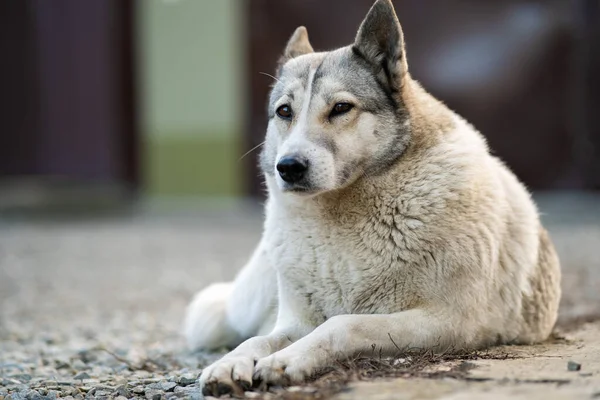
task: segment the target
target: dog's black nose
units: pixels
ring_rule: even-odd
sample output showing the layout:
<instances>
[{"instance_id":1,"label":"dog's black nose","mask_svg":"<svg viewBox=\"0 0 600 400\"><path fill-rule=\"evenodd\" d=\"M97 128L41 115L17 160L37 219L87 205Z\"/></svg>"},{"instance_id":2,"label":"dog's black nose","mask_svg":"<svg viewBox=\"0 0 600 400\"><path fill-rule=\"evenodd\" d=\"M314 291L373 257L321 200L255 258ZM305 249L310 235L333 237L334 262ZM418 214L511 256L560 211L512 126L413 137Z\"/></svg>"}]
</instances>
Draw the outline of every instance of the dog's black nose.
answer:
<instances>
[{"instance_id":1,"label":"dog's black nose","mask_svg":"<svg viewBox=\"0 0 600 400\"><path fill-rule=\"evenodd\" d=\"M308 162L305 160L297 157L290 156L284 157L278 162L276 167L281 177L285 182L290 183L296 183L300 181L304 176L308 168Z\"/></svg>"}]
</instances>

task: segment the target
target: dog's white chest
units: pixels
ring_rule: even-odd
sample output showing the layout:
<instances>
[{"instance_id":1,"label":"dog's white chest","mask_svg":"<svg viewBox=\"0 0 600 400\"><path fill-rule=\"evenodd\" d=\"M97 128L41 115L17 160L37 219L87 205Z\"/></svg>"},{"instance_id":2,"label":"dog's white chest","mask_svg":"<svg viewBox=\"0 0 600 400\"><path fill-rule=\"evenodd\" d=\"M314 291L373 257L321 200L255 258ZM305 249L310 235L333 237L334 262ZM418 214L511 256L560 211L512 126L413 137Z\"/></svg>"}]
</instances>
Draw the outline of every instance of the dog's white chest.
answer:
<instances>
[{"instance_id":1,"label":"dog's white chest","mask_svg":"<svg viewBox=\"0 0 600 400\"><path fill-rule=\"evenodd\" d=\"M375 242L367 243L360 229L332 225L317 218L297 218L292 221L283 219L269 225L266 230L272 247L270 254L279 276L281 289L293 292L294 296L302 299L303 304L315 318L324 320L336 315L355 313L389 313L399 311L404 303L413 296L414 288L406 283L411 279L402 263L390 260L385 254L378 256L376 248L385 247Z\"/></svg>"}]
</instances>

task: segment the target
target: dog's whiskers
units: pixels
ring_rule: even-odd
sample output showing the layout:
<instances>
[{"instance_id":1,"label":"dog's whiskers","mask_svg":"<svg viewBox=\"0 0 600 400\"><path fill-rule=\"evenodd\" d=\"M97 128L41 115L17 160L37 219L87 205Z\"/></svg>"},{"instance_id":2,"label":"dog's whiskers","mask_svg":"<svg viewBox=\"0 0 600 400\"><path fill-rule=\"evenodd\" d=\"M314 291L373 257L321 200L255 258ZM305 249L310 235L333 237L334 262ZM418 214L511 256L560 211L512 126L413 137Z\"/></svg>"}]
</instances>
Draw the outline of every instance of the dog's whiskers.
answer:
<instances>
[{"instance_id":1,"label":"dog's whiskers","mask_svg":"<svg viewBox=\"0 0 600 400\"><path fill-rule=\"evenodd\" d=\"M280 82L280 80L274 76L270 74L264 72L260 72L258 73L269 77L273 79L278 82Z\"/></svg>"},{"instance_id":2,"label":"dog's whiskers","mask_svg":"<svg viewBox=\"0 0 600 400\"><path fill-rule=\"evenodd\" d=\"M254 147L242 155L238 160L238 162L240 161L245 157L261 146L265 144L265 141L263 141L263 142Z\"/></svg>"}]
</instances>

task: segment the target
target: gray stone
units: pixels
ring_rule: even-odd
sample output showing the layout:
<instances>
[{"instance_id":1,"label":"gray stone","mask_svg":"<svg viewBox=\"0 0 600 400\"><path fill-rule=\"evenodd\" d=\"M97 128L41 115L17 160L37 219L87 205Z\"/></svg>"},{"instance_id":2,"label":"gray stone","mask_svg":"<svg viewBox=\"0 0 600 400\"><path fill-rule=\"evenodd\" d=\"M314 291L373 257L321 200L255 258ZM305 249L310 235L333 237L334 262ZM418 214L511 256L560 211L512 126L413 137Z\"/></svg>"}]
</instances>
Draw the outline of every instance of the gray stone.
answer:
<instances>
[{"instance_id":1,"label":"gray stone","mask_svg":"<svg viewBox=\"0 0 600 400\"><path fill-rule=\"evenodd\" d=\"M173 390L177 385L175 382L161 382L160 385L161 389L166 392L169 392Z\"/></svg>"},{"instance_id":2,"label":"gray stone","mask_svg":"<svg viewBox=\"0 0 600 400\"><path fill-rule=\"evenodd\" d=\"M75 394L79 392L76 388L69 386L61 389L61 397L66 396L70 396Z\"/></svg>"},{"instance_id":3,"label":"gray stone","mask_svg":"<svg viewBox=\"0 0 600 400\"><path fill-rule=\"evenodd\" d=\"M137 386L133 388L132 387L131 391L136 394L144 394L146 390L145 389L143 386Z\"/></svg>"},{"instance_id":4,"label":"gray stone","mask_svg":"<svg viewBox=\"0 0 600 400\"><path fill-rule=\"evenodd\" d=\"M54 368L56 368L58 370L62 369L66 369L71 368L71 367L70 363L64 360L59 359L55 359L57 360L54 360Z\"/></svg>"},{"instance_id":5,"label":"gray stone","mask_svg":"<svg viewBox=\"0 0 600 400\"><path fill-rule=\"evenodd\" d=\"M22 383L26 383L30 381L32 378L32 376L28 374L16 374L9 377L11 378L18 381Z\"/></svg>"},{"instance_id":6,"label":"gray stone","mask_svg":"<svg viewBox=\"0 0 600 400\"><path fill-rule=\"evenodd\" d=\"M73 379L78 380L82 380L91 379L90 375L85 372L81 372L77 374L73 377Z\"/></svg>"},{"instance_id":7,"label":"gray stone","mask_svg":"<svg viewBox=\"0 0 600 400\"><path fill-rule=\"evenodd\" d=\"M158 390L150 389L145 392L145 395L146 399L151 400L161 400L161 397L162 399L164 393L163 392Z\"/></svg>"},{"instance_id":8,"label":"gray stone","mask_svg":"<svg viewBox=\"0 0 600 400\"><path fill-rule=\"evenodd\" d=\"M83 370L88 368L88 367L82 360L78 359L74 359L71 363L71 367L76 370L79 371Z\"/></svg>"},{"instance_id":9,"label":"gray stone","mask_svg":"<svg viewBox=\"0 0 600 400\"><path fill-rule=\"evenodd\" d=\"M127 389L126 385L119 385L115 390L116 395L128 398L131 397L130 391Z\"/></svg>"},{"instance_id":10,"label":"gray stone","mask_svg":"<svg viewBox=\"0 0 600 400\"><path fill-rule=\"evenodd\" d=\"M19 391L21 392L17 392L13 393L7 397L7 400L9 399L14 400L27 400L26 397L26 393L23 391Z\"/></svg>"},{"instance_id":11,"label":"gray stone","mask_svg":"<svg viewBox=\"0 0 600 400\"><path fill-rule=\"evenodd\" d=\"M196 375L191 374L187 374L176 378L176 381L179 385L184 386L192 385L192 384L196 383L197 379Z\"/></svg>"},{"instance_id":12,"label":"gray stone","mask_svg":"<svg viewBox=\"0 0 600 400\"><path fill-rule=\"evenodd\" d=\"M573 361L568 361L567 366L568 371L577 371L581 370L581 364Z\"/></svg>"},{"instance_id":13,"label":"gray stone","mask_svg":"<svg viewBox=\"0 0 600 400\"><path fill-rule=\"evenodd\" d=\"M92 362L97 361L97 355L92 352L88 350L82 350L78 352L79 359L85 363L87 364L88 363Z\"/></svg>"},{"instance_id":14,"label":"gray stone","mask_svg":"<svg viewBox=\"0 0 600 400\"><path fill-rule=\"evenodd\" d=\"M26 397L27 400L43 400L43 396L37 391L35 390L31 390L27 392Z\"/></svg>"},{"instance_id":15,"label":"gray stone","mask_svg":"<svg viewBox=\"0 0 600 400\"><path fill-rule=\"evenodd\" d=\"M191 386L183 387L179 386L174 389L175 393L180 394L186 396L186 398L195 399L202 399L202 394L200 388L196 386Z\"/></svg>"}]
</instances>

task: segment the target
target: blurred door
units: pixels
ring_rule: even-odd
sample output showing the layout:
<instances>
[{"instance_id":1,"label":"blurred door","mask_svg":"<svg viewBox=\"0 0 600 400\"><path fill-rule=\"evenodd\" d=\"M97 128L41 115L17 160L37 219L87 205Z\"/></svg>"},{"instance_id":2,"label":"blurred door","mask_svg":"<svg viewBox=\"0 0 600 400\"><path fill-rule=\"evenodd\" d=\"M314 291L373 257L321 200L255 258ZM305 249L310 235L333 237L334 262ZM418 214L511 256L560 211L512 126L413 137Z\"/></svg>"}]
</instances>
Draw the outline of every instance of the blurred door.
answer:
<instances>
[{"instance_id":1,"label":"blurred door","mask_svg":"<svg viewBox=\"0 0 600 400\"><path fill-rule=\"evenodd\" d=\"M393 0L406 36L410 72L425 88L475 125L487 138L494 153L500 156L531 189L600 189L600 121L597 115L600 108L598 77L592 71L598 71L600 54L598 2L594 0L562 1L558 0L540 1L517 0L502 2L484 2L477 0ZM265 108L268 91L272 81L259 72L273 73L276 61L293 30L300 25L306 25L315 49L329 49L350 44L360 23L373 1L369 0L288 1L264 0L247 1L249 63L248 80L252 94L248 130L248 149L262 142L266 125ZM261 191L255 160L249 160L248 177L253 183L249 189L251 193L260 195Z\"/></svg>"},{"instance_id":2,"label":"blurred door","mask_svg":"<svg viewBox=\"0 0 600 400\"><path fill-rule=\"evenodd\" d=\"M0 2L0 84L2 88L0 99L0 178L2 182L34 179L43 182L51 180L81 184L119 185L135 189L137 182L137 145L134 110L132 32L132 0L62 0L58 1L20 0Z\"/></svg>"}]
</instances>

